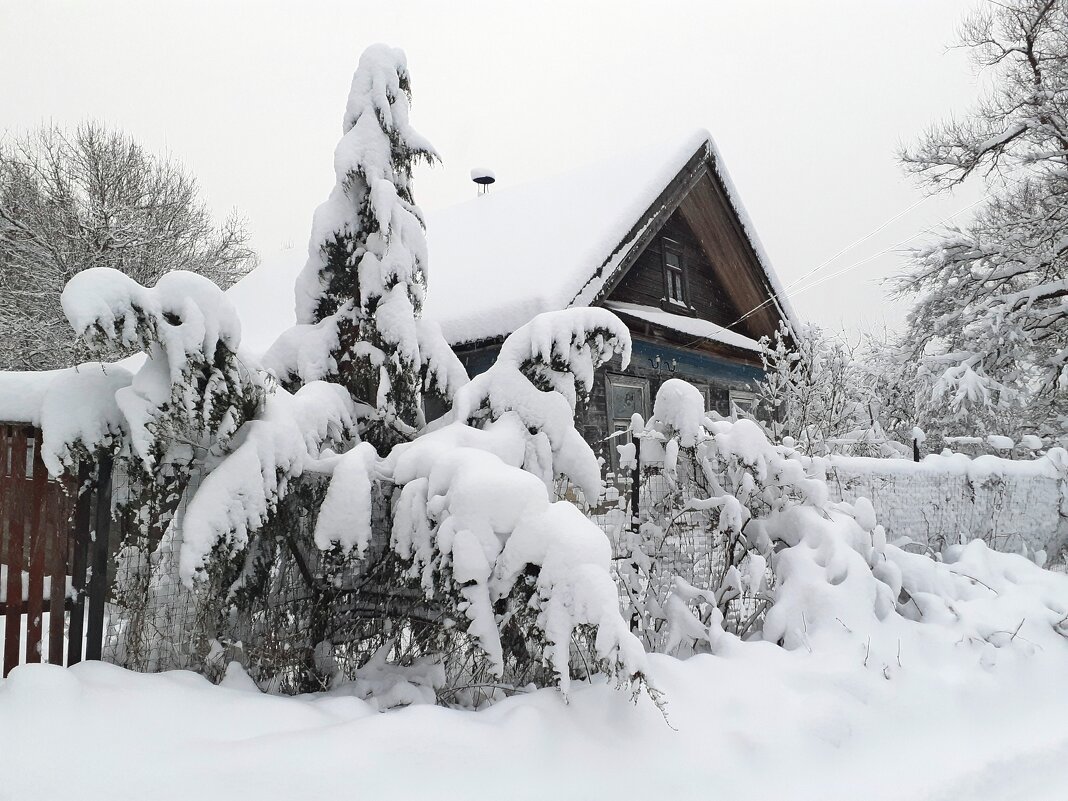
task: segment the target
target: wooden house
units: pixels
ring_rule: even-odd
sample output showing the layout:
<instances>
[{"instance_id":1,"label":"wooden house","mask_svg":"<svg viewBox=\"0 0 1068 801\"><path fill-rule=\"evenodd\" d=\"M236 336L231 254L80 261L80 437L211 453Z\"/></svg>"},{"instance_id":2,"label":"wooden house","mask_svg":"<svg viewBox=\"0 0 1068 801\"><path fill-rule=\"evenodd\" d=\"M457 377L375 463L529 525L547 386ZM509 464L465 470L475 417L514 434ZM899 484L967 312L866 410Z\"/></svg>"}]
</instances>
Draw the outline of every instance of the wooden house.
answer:
<instances>
[{"instance_id":1,"label":"wooden house","mask_svg":"<svg viewBox=\"0 0 1068 801\"><path fill-rule=\"evenodd\" d=\"M703 130L669 145L613 159L535 184L495 189L464 204L429 215L430 288L424 314L436 320L472 376L491 366L505 336L541 312L577 306L603 306L615 312L631 329L634 356L626 370L616 360L600 370L588 405L579 411L577 425L591 444L613 462L615 449L602 446L607 434L626 428L635 411L647 419L659 384L670 377L684 378L706 394L706 407L729 416L733 405L748 409L753 403L755 386L762 376L757 340L791 320L791 311L709 134Z\"/></svg>"}]
</instances>

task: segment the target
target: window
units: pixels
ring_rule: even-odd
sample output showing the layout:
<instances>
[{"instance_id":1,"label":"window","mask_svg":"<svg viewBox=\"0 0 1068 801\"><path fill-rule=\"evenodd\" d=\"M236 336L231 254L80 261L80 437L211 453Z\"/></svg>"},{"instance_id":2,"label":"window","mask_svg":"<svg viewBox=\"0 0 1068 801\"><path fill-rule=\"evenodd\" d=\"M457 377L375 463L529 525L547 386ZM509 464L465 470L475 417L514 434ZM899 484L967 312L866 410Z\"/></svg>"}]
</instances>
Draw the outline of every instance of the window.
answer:
<instances>
[{"instance_id":1,"label":"window","mask_svg":"<svg viewBox=\"0 0 1068 801\"><path fill-rule=\"evenodd\" d=\"M682 245L668 238L662 238L662 245L664 279L665 283L665 300L670 303L686 307L688 306L686 289L685 270Z\"/></svg>"},{"instance_id":2,"label":"window","mask_svg":"<svg viewBox=\"0 0 1068 801\"><path fill-rule=\"evenodd\" d=\"M755 416L757 403L755 394L751 392L731 389L729 393L731 412L731 417L747 416L751 417Z\"/></svg>"},{"instance_id":3,"label":"window","mask_svg":"<svg viewBox=\"0 0 1068 801\"><path fill-rule=\"evenodd\" d=\"M629 431L632 416L639 413L644 419L648 417L649 406L649 385L647 380L628 376L606 374L607 411L609 434L625 431ZM621 434L608 441L609 464L613 473L618 473L619 456L616 446L631 442L630 434Z\"/></svg>"}]
</instances>

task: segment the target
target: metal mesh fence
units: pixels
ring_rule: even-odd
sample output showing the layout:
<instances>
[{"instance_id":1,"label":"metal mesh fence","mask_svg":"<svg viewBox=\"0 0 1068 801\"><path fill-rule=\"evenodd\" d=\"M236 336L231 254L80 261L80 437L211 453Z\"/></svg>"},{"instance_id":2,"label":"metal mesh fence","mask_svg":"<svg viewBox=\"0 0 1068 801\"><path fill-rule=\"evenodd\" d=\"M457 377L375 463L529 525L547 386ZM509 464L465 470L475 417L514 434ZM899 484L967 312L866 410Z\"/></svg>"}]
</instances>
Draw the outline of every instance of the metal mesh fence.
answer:
<instances>
[{"instance_id":1,"label":"metal mesh fence","mask_svg":"<svg viewBox=\"0 0 1068 801\"><path fill-rule=\"evenodd\" d=\"M314 543L315 512L321 505L328 484L325 476L310 473L293 482L286 497L249 544L233 557L227 544L218 545L194 583L183 582L179 567L187 500L195 494L203 475L190 475L179 503L152 529L137 519L137 507L152 490L127 475L116 476L115 532L104 659L131 669L146 672L191 668L217 681L232 661L239 663L263 690L288 694L326 689L337 680L354 680L379 651L392 662L410 665L448 645L452 652L450 686L481 682L476 643L448 619L445 604L430 605L418 583L389 549L389 499L381 493L374 496L371 544L363 554L319 549Z\"/></svg>"},{"instance_id":2,"label":"metal mesh fence","mask_svg":"<svg viewBox=\"0 0 1068 801\"><path fill-rule=\"evenodd\" d=\"M113 557L109 562L109 570L113 572L104 647L104 659L134 670L149 672L171 669L204 669L212 648L212 594L199 589L195 591L180 581L178 560L182 542L180 521L191 493L187 491L176 507L153 525L139 519L137 509L142 498L152 490L136 477L120 468L113 473L112 495L115 524L111 546ZM199 486L201 475L193 474L186 488L192 492Z\"/></svg>"},{"instance_id":3,"label":"metal mesh fence","mask_svg":"<svg viewBox=\"0 0 1068 801\"><path fill-rule=\"evenodd\" d=\"M556 498L574 503L607 534L613 550L612 570L620 595L621 609L649 650L664 651L667 638L665 606L673 591L693 599L692 589L697 591L699 603L693 604L693 613L708 626L713 605L721 609L724 629L745 635L759 623L764 609L760 594L744 584L724 593L724 583L731 568L745 568L746 550L738 540L717 531L716 511L696 508L690 501L706 501L713 492L709 482L694 453L682 450L670 475L661 461L644 462L636 469L609 476L610 485L603 501L591 505L567 479L557 481ZM765 586L770 586L773 576L765 569Z\"/></svg>"}]
</instances>

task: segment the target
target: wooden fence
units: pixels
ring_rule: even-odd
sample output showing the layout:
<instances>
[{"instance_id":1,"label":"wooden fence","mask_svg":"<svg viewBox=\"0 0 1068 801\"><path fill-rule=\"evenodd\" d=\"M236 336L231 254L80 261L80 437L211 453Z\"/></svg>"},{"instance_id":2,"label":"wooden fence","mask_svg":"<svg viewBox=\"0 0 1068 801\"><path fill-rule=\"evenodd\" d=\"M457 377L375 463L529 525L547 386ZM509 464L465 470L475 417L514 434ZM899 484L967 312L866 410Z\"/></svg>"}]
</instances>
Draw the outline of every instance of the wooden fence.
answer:
<instances>
[{"instance_id":1,"label":"wooden fence","mask_svg":"<svg viewBox=\"0 0 1068 801\"><path fill-rule=\"evenodd\" d=\"M104 631L109 541L111 533L111 459L82 465L76 478L55 479L50 477L41 459L39 430L22 424L0 423L0 614L3 618L3 677L21 663L45 662L68 666L84 659L100 659Z\"/></svg>"}]
</instances>

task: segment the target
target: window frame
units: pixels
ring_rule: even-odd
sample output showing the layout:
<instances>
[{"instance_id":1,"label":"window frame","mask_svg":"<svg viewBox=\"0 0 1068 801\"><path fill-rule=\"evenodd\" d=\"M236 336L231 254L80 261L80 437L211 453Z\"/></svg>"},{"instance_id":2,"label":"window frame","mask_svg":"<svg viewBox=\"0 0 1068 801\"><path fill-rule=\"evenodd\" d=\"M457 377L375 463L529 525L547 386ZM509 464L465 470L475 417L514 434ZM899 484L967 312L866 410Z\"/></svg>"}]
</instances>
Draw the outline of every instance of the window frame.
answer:
<instances>
[{"instance_id":1,"label":"window frame","mask_svg":"<svg viewBox=\"0 0 1068 801\"><path fill-rule=\"evenodd\" d=\"M614 388L619 387L639 390L642 408L639 412L646 421L650 411L650 379L605 372L605 412L608 431L605 433L609 436L621 430L629 430L631 417L620 417L615 409ZM608 465L619 480L619 456L615 446L632 441L629 434L609 439L609 454Z\"/></svg>"},{"instance_id":2,"label":"window frame","mask_svg":"<svg viewBox=\"0 0 1068 801\"><path fill-rule=\"evenodd\" d=\"M688 286L688 276L685 255L685 249L683 243L666 236L661 236L661 257L663 278L664 296L663 301L669 307L677 307L688 310L691 308ZM677 275L680 298L673 297L671 292L672 282L672 277ZM678 269L668 265L668 253L674 254L678 259Z\"/></svg>"},{"instance_id":3,"label":"window frame","mask_svg":"<svg viewBox=\"0 0 1068 801\"><path fill-rule=\"evenodd\" d=\"M729 403L732 419L737 419L738 415L738 411L743 411L748 415L755 418L757 407L757 397L755 392L749 390L733 389L728 390Z\"/></svg>"}]
</instances>

